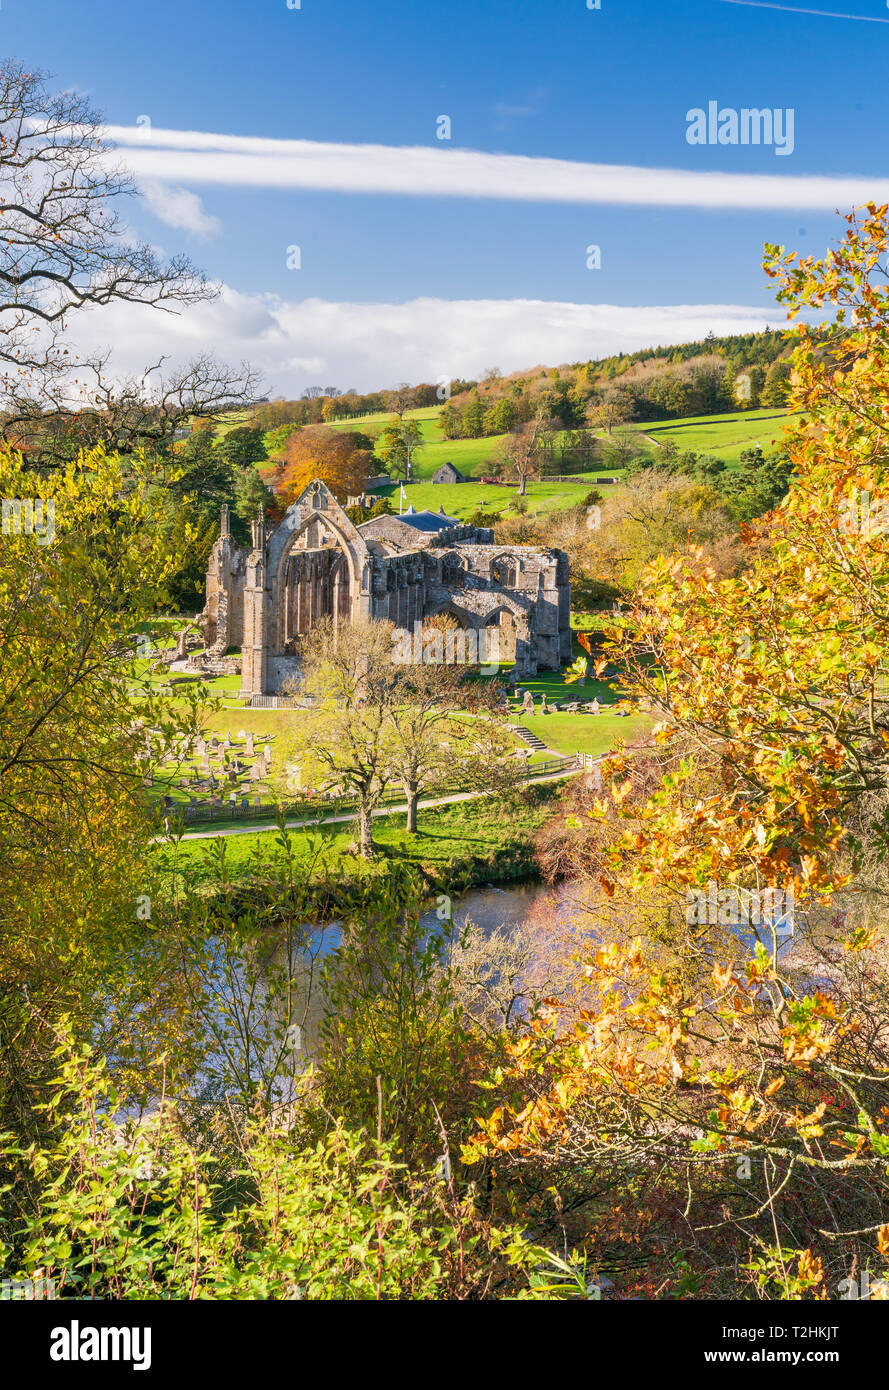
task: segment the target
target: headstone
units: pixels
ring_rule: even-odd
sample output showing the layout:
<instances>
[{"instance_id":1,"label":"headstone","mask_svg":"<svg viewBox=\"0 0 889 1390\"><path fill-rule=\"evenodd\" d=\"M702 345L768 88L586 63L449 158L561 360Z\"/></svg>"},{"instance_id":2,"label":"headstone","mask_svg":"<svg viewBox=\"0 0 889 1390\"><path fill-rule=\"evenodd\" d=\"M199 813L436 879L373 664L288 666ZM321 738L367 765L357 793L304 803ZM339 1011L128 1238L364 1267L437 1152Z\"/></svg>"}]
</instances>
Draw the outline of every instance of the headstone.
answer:
<instances>
[{"instance_id":1,"label":"headstone","mask_svg":"<svg viewBox=\"0 0 889 1390\"><path fill-rule=\"evenodd\" d=\"M254 736L253 731L248 731L246 735L246 756L253 758L255 756L254 743Z\"/></svg>"},{"instance_id":2,"label":"headstone","mask_svg":"<svg viewBox=\"0 0 889 1390\"><path fill-rule=\"evenodd\" d=\"M248 774L248 779L252 781L258 781L265 780L268 775L268 769L265 756L261 754L257 758Z\"/></svg>"},{"instance_id":3,"label":"headstone","mask_svg":"<svg viewBox=\"0 0 889 1390\"><path fill-rule=\"evenodd\" d=\"M523 696L522 713L533 714L534 712L534 701L532 692L526 689Z\"/></svg>"},{"instance_id":4,"label":"headstone","mask_svg":"<svg viewBox=\"0 0 889 1390\"><path fill-rule=\"evenodd\" d=\"M547 706L547 698L545 692L541 693L540 715L547 714L550 712Z\"/></svg>"},{"instance_id":5,"label":"headstone","mask_svg":"<svg viewBox=\"0 0 889 1390\"><path fill-rule=\"evenodd\" d=\"M267 764L270 765L271 761L272 752L270 744L266 742L264 750L265 759Z\"/></svg>"}]
</instances>

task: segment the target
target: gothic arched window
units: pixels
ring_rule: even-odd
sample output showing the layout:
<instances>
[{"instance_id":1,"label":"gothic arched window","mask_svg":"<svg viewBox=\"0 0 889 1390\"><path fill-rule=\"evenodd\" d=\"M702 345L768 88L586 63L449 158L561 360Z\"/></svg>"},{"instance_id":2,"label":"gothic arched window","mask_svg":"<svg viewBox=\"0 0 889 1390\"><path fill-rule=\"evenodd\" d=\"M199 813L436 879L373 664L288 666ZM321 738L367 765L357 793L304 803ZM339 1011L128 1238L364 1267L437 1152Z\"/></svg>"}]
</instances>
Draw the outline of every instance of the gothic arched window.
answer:
<instances>
[{"instance_id":1,"label":"gothic arched window","mask_svg":"<svg viewBox=\"0 0 889 1390\"><path fill-rule=\"evenodd\" d=\"M502 587L510 588L516 585L518 577L518 565L514 557L507 555L498 557L493 561L491 573L494 582Z\"/></svg>"},{"instance_id":2,"label":"gothic arched window","mask_svg":"<svg viewBox=\"0 0 889 1390\"><path fill-rule=\"evenodd\" d=\"M462 583L464 575L464 566L460 557L454 553L449 553L444 558L442 565L442 582L446 585L456 585Z\"/></svg>"}]
</instances>

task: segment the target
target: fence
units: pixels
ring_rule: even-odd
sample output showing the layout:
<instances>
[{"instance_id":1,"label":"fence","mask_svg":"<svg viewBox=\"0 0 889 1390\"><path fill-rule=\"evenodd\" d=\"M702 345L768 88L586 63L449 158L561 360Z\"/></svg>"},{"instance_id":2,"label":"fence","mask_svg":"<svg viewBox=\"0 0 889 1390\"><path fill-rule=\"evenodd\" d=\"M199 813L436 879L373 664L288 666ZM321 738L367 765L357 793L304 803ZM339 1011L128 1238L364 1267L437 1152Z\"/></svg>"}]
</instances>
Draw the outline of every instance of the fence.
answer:
<instances>
[{"instance_id":1,"label":"fence","mask_svg":"<svg viewBox=\"0 0 889 1390\"><path fill-rule=\"evenodd\" d=\"M293 697L274 695L264 695L254 694L250 696L246 707L256 709L289 709L306 708L305 702Z\"/></svg>"}]
</instances>

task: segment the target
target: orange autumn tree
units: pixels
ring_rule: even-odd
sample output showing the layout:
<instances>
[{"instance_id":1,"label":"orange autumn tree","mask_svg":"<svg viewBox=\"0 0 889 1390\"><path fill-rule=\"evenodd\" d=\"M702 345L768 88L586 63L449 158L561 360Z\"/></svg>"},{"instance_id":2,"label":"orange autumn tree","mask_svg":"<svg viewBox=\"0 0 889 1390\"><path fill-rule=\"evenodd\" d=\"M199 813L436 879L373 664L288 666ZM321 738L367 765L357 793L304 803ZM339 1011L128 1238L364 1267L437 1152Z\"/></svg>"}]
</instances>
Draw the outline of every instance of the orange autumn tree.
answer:
<instances>
[{"instance_id":1,"label":"orange autumn tree","mask_svg":"<svg viewBox=\"0 0 889 1390\"><path fill-rule=\"evenodd\" d=\"M367 478L374 472L373 457L370 451L359 446L352 434L321 425L304 427L290 436L286 443L282 459L274 471L272 482L285 510L314 478L320 478L342 504L349 496L363 492Z\"/></svg>"},{"instance_id":2,"label":"orange autumn tree","mask_svg":"<svg viewBox=\"0 0 889 1390\"><path fill-rule=\"evenodd\" d=\"M863 857L881 865L889 847L889 682L889 291L886 286L887 208L872 205L851 214L843 241L819 261L767 245L765 266L792 318L828 306L828 324L797 323L786 441L795 482L780 508L744 529L749 561L738 577L718 579L701 553L657 561L644 575L631 610L615 623L609 655L627 670L630 698L645 699L660 718L655 735L663 770L655 786L637 779L626 756L611 760L611 786L569 827L606 897L652 887L679 904L691 893L773 891L797 903L793 951L782 950L781 930L766 921L736 934L732 956L714 959L712 924L689 920L679 949L654 951L645 939L606 943L588 960L589 1008L567 1023L556 1000L513 1048L511 1065L493 1085L493 1104L464 1156L503 1163L582 1156L583 1162L686 1164L689 1217L693 1182L724 1181L728 1158L752 1163L755 1181L734 1184L725 1217L761 1246L768 1238L786 1296L792 1287L785 1236L822 1243L838 1277L850 1257L886 1263L889 1211L886 1180L889 1141L889 980L879 898L865 925L856 925Z\"/></svg>"}]
</instances>

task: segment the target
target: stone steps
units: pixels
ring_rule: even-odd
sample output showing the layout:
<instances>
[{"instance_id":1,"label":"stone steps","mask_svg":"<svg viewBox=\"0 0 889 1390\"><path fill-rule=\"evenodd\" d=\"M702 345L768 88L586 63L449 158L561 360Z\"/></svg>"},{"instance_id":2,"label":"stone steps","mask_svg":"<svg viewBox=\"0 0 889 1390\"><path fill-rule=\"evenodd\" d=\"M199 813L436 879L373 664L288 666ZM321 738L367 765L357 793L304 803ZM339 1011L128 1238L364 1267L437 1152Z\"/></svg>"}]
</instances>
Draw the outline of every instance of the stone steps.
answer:
<instances>
[{"instance_id":1,"label":"stone steps","mask_svg":"<svg viewBox=\"0 0 889 1390\"><path fill-rule=\"evenodd\" d=\"M512 728L520 739L530 748L536 751L547 751L547 746L538 736L522 725L511 725Z\"/></svg>"}]
</instances>

